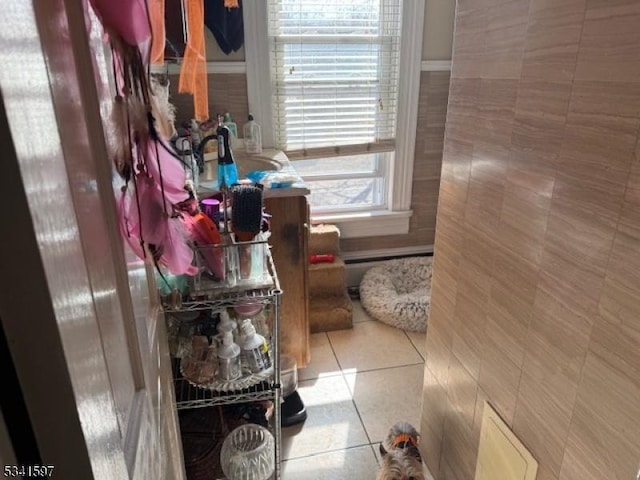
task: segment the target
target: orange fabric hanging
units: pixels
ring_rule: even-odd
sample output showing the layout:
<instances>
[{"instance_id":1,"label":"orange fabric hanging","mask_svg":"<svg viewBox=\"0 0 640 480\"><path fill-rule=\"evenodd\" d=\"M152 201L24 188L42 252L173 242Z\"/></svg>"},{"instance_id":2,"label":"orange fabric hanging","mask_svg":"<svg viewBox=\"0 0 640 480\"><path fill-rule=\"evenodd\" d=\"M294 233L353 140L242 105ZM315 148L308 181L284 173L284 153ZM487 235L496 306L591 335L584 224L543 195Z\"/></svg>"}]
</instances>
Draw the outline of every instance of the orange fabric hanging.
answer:
<instances>
[{"instance_id":1,"label":"orange fabric hanging","mask_svg":"<svg viewBox=\"0 0 640 480\"><path fill-rule=\"evenodd\" d=\"M179 93L192 93L194 102L194 116L196 120L203 121L209 119L206 57L204 31L204 11L203 0L186 0L186 9L188 30L187 35L187 42L179 79Z\"/></svg>"},{"instance_id":2,"label":"orange fabric hanging","mask_svg":"<svg viewBox=\"0 0 640 480\"><path fill-rule=\"evenodd\" d=\"M165 36L165 0L148 0L148 5L152 36L153 43L151 49L151 64L164 64Z\"/></svg>"}]
</instances>

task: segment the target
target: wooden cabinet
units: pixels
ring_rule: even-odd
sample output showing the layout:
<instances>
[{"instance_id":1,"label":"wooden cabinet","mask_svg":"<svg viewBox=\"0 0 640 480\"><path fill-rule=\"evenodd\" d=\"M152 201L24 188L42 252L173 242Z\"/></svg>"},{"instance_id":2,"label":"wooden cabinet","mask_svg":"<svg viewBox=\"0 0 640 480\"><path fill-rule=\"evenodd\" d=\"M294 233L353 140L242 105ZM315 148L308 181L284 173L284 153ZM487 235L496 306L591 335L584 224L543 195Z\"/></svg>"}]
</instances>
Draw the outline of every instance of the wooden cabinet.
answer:
<instances>
[{"instance_id":1,"label":"wooden cabinet","mask_svg":"<svg viewBox=\"0 0 640 480\"><path fill-rule=\"evenodd\" d=\"M308 308L308 240L309 210L307 200L303 194L298 196L265 197L265 209L271 216L271 229L272 235L269 241L283 292L281 303L280 330L281 352L295 356L299 368L305 367L310 359Z\"/></svg>"}]
</instances>

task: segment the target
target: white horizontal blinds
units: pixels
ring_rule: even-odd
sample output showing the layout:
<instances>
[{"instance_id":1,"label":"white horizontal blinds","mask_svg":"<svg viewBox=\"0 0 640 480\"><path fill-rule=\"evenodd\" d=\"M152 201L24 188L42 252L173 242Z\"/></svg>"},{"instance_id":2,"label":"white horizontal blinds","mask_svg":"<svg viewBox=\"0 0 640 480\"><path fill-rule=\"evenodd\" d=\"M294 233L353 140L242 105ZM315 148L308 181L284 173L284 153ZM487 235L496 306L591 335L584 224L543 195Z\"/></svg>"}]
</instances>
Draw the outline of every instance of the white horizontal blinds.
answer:
<instances>
[{"instance_id":1,"label":"white horizontal blinds","mask_svg":"<svg viewBox=\"0 0 640 480\"><path fill-rule=\"evenodd\" d=\"M399 68L402 0L269 0L269 30L272 70L274 128L277 145L293 158L332 156L336 155L393 150L394 144Z\"/></svg>"}]
</instances>

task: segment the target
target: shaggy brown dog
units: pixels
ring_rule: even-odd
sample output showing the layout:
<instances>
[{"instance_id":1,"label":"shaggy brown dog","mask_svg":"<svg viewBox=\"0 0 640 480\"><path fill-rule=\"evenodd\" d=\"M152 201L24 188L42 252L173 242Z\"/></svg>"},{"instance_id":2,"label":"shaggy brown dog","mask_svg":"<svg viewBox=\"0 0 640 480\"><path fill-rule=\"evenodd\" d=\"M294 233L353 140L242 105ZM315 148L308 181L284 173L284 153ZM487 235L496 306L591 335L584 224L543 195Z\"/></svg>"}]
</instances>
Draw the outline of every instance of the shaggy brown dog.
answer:
<instances>
[{"instance_id":1,"label":"shaggy brown dog","mask_svg":"<svg viewBox=\"0 0 640 480\"><path fill-rule=\"evenodd\" d=\"M384 441L380 445L380 451L382 455L381 467L376 480L425 480L420 453L418 449L418 433L413 426L406 422L399 422L392 427Z\"/></svg>"}]
</instances>

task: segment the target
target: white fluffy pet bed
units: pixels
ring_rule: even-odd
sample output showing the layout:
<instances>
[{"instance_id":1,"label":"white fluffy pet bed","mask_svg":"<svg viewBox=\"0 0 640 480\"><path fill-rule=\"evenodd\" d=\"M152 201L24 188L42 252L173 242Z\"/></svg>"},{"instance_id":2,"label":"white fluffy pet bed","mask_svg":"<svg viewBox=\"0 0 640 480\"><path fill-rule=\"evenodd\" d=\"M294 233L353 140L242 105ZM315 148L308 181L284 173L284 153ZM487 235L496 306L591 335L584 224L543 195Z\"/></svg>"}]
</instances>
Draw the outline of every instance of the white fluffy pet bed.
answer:
<instances>
[{"instance_id":1,"label":"white fluffy pet bed","mask_svg":"<svg viewBox=\"0 0 640 480\"><path fill-rule=\"evenodd\" d=\"M371 268L365 273L360 284L360 298L362 306L373 318L390 325L401 329L416 332L425 332L427 327L427 320L429 312L431 289L432 265L432 257L412 257L386 261L382 264Z\"/></svg>"}]
</instances>

